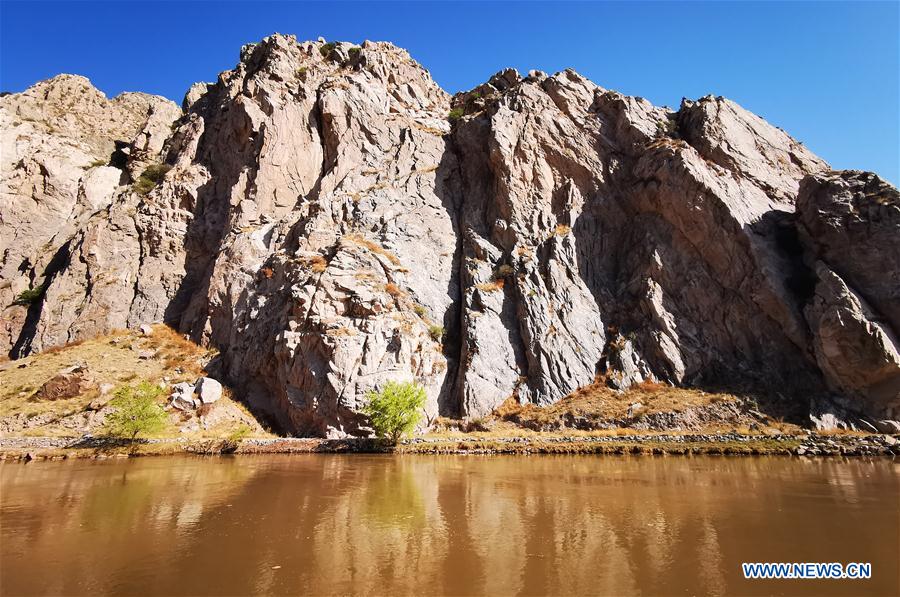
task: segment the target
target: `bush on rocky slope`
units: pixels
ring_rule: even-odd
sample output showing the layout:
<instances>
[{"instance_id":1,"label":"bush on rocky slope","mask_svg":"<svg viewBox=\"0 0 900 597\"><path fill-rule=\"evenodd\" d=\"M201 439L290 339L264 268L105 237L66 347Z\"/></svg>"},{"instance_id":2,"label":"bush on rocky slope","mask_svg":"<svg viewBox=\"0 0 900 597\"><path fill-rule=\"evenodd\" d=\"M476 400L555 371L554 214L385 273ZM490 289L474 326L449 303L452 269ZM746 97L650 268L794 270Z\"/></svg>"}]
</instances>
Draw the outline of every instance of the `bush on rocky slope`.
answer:
<instances>
[{"instance_id":1,"label":"bush on rocky slope","mask_svg":"<svg viewBox=\"0 0 900 597\"><path fill-rule=\"evenodd\" d=\"M132 444L139 434L149 434L161 432L166 428L168 418L162 406L163 389L157 385L151 384L145 381L138 384L123 387L116 391L115 398L109 403L113 410L106 418L105 432L110 436L128 439Z\"/></svg>"},{"instance_id":2,"label":"bush on rocky slope","mask_svg":"<svg viewBox=\"0 0 900 597\"><path fill-rule=\"evenodd\" d=\"M390 381L386 383L380 390L374 390L369 393L369 401L363 411L369 418L376 435L381 438L387 438L394 445L405 435L413 432L421 416L420 410L426 401L425 389L416 383Z\"/></svg>"}]
</instances>

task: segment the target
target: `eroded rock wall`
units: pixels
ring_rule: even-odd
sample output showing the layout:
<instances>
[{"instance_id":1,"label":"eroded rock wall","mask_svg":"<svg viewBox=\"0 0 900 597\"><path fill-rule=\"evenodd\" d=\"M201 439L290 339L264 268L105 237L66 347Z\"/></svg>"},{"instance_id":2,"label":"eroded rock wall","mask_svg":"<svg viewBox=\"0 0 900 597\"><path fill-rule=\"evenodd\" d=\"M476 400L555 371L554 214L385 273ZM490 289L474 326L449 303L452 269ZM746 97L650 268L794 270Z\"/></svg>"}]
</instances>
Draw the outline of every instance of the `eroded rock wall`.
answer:
<instances>
[{"instance_id":1,"label":"eroded rock wall","mask_svg":"<svg viewBox=\"0 0 900 597\"><path fill-rule=\"evenodd\" d=\"M1 300L8 306L26 290L44 284L43 294L3 309L3 349L13 357L115 328L161 320L222 351L219 366L250 404L277 417L288 432L320 435L366 434L366 421L359 413L367 392L389 380L416 380L427 388L426 422L438 415L481 417L509 398L546 405L599 378L620 389L643 380L775 393L797 404L834 396L871 419L897 417L898 242L896 190L868 173L836 173L787 134L724 98L706 97L671 110L603 89L572 71L554 74L502 71L478 88L450 98L406 52L387 43L329 44L276 35L242 48L238 66L188 90L181 110L166 100L132 93L108 100L81 78L62 76L0 100L3 147ZM155 185L141 175L163 165Z\"/></svg>"}]
</instances>

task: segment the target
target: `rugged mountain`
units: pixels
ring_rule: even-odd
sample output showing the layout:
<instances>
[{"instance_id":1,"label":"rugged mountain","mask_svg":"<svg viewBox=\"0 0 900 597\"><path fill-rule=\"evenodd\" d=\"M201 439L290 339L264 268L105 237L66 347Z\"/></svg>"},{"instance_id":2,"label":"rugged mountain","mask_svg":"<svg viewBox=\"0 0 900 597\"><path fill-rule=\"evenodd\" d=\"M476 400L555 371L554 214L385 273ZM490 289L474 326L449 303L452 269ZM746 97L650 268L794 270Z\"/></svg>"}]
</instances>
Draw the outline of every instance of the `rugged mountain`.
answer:
<instances>
[{"instance_id":1,"label":"rugged mountain","mask_svg":"<svg viewBox=\"0 0 900 597\"><path fill-rule=\"evenodd\" d=\"M3 313L4 349L14 357L116 328L161 320L220 350L222 372L256 408L271 411L290 432L331 435L367 433L359 409L368 390L390 379L415 379L428 389L427 415L479 417L512 396L523 402L550 404L580 387L598 382L621 388L645 380L770 395L813 415L818 425L851 424L887 426L900 417L900 288L900 201L897 190L868 172L836 172L784 132L722 97L684 101L677 112L601 88L570 70L555 75L502 71L477 88L450 98L406 52L387 43L329 44L276 35L242 49L238 66L188 90L181 111L164 99L130 93L108 101L82 78L62 76L0 99L3 141L2 284Z\"/></svg>"},{"instance_id":2,"label":"rugged mountain","mask_svg":"<svg viewBox=\"0 0 900 597\"><path fill-rule=\"evenodd\" d=\"M110 101L84 77L61 75L39 83L24 92L0 97L0 232L0 305L9 306L22 292L56 279L73 256L73 241L96 213L108 211L129 179L125 167L141 168L142 157L157 156L169 132L172 121L181 115L177 106L164 98L138 93L125 93ZM31 351L51 344L92 335L112 327L123 327L126 321L108 318L99 320L89 312L43 315L37 302L32 310L18 307L4 309L0 334L0 345L14 356L22 356ZM62 302L47 301L46 308L62 310L90 301L95 293L90 279ZM61 327L66 333L53 335L48 343L38 335L38 325L42 335L48 326ZM122 281L133 286L134 279Z\"/></svg>"}]
</instances>

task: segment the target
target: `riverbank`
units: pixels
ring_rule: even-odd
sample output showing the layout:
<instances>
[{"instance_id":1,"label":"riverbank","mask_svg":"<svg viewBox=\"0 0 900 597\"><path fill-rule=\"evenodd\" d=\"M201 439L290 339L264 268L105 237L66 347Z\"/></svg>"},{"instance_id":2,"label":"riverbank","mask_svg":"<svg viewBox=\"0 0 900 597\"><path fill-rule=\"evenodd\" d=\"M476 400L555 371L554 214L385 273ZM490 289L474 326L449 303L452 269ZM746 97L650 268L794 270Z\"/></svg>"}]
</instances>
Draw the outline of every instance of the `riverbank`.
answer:
<instances>
[{"instance_id":1,"label":"riverbank","mask_svg":"<svg viewBox=\"0 0 900 597\"><path fill-rule=\"evenodd\" d=\"M241 440L166 438L139 441L134 444L102 438L50 437L26 437L0 438L0 460L55 460L73 458L103 459L184 454L214 455L225 454L332 453L462 454L572 454L741 455L852 456L900 456L900 441L896 436L867 434L827 434L771 435L730 433L708 434L679 434L671 433L615 435L611 434L537 434L517 436L477 434L422 436L405 440L395 447L378 440L361 438L335 439L300 438L248 438Z\"/></svg>"}]
</instances>

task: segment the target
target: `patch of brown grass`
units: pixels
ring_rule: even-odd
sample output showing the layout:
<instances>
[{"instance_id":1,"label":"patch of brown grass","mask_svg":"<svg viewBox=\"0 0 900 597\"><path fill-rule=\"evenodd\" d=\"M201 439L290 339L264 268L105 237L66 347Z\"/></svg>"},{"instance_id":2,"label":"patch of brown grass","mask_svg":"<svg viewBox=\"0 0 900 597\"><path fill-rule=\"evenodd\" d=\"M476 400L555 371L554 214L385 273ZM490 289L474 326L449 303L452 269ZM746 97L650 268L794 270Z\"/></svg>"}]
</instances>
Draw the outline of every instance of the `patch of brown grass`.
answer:
<instances>
[{"instance_id":1,"label":"patch of brown grass","mask_svg":"<svg viewBox=\"0 0 900 597\"><path fill-rule=\"evenodd\" d=\"M316 273L320 273L324 272L327 268L328 264L327 260L321 255L315 255L305 260L306 267L309 267L312 272Z\"/></svg>"},{"instance_id":2,"label":"patch of brown grass","mask_svg":"<svg viewBox=\"0 0 900 597\"><path fill-rule=\"evenodd\" d=\"M601 421L627 418L630 405L641 403L640 414L650 414L658 412L678 412L686 408L704 406L717 402L737 400L736 395L709 393L700 390L673 387L662 383L647 381L635 385L623 392L618 392L606 386L605 381L599 378L596 382L578 389L554 404L546 406L538 406L531 403L519 404L515 397L510 397L492 412L491 417L498 421L505 422L530 429L548 429L565 427L565 420L574 417Z\"/></svg>"},{"instance_id":3,"label":"patch of brown grass","mask_svg":"<svg viewBox=\"0 0 900 597\"><path fill-rule=\"evenodd\" d=\"M346 234L342 239L343 241L352 243L365 248L376 254L384 257L394 265L400 265L400 259L395 255L377 243L364 237L360 234L356 233Z\"/></svg>"},{"instance_id":4,"label":"patch of brown grass","mask_svg":"<svg viewBox=\"0 0 900 597\"><path fill-rule=\"evenodd\" d=\"M172 369L179 368L187 374L197 377L201 376L205 373L202 361L208 353L204 348L183 337L180 333L165 325L155 325L153 329L153 333L144 340L147 346L158 351L157 356L164 364L166 368Z\"/></svg>"},{"instance_id":5,"label":"patch of brown grass","mask_svg":"<svg viewBox=\"0 0 900 597\"><path fill-rule=\"evenodd\" d=\"M503 289L505 285L505 278L498 278L485 283L477 284L476 288L484 292L494 292L499 291Z\"/></svg>"},{"instance_id":6,"label":"patch of brown grass","mask_svg":"<svg viewBox=\"0 0 900 597\"><path fill-rule=\"evenodd\" d=\"M816 431L816 435L829 436L864 436L871 435L871 432L836 428L834 429ZM776 423L774 426L778 428L780 424ZM789 423L784 425L790 425Z\"/></svg>"},{"instance_id":7,"label":"patch of brown grass","mask_svg":"<svg viewBox=\"0 0 900 597\"><path fill-rule=\"evenodd\" d=\"M399 288L396 284L392 283L388 283L384 285L384 291L394 298L397 299L401 298L405 296L405 292Z\"/></svg>"},{"instance_id":8,"label":"patch of brown grass","mask_svg":"<svg viewBox=\"0 0 900 597\"><path fill-rule=\"evenodd\" d=\"M349 337L357 335L357 331L353 328L347 327L341 327L329 329L326 332L327 335L334 337Z\"/></svg>"},{"instance_id":9,"label":"patch of brown grass","mask_svg":"<svg viewBox=\"0 0 900 597\"><path fill-rule=\"evenodd\" d=\"M442 136L445 134L442 130L432 127L427 126L417 122L413 122L414 126L418 129L430 134L438 136Z\"/></svg>"},{"instance_id":10,"label":"patch of brown grass","mask_svg":"<svg viewBox=\"0 0 900 597\"><path fill-rule=\"evenodd\" d=\"M65 344L57 345L52 346L43 350L40 354L57 354L67 349L76 347L82 345L84 342L84 340L76 340Z\"/></svg>"}]
</instances>

